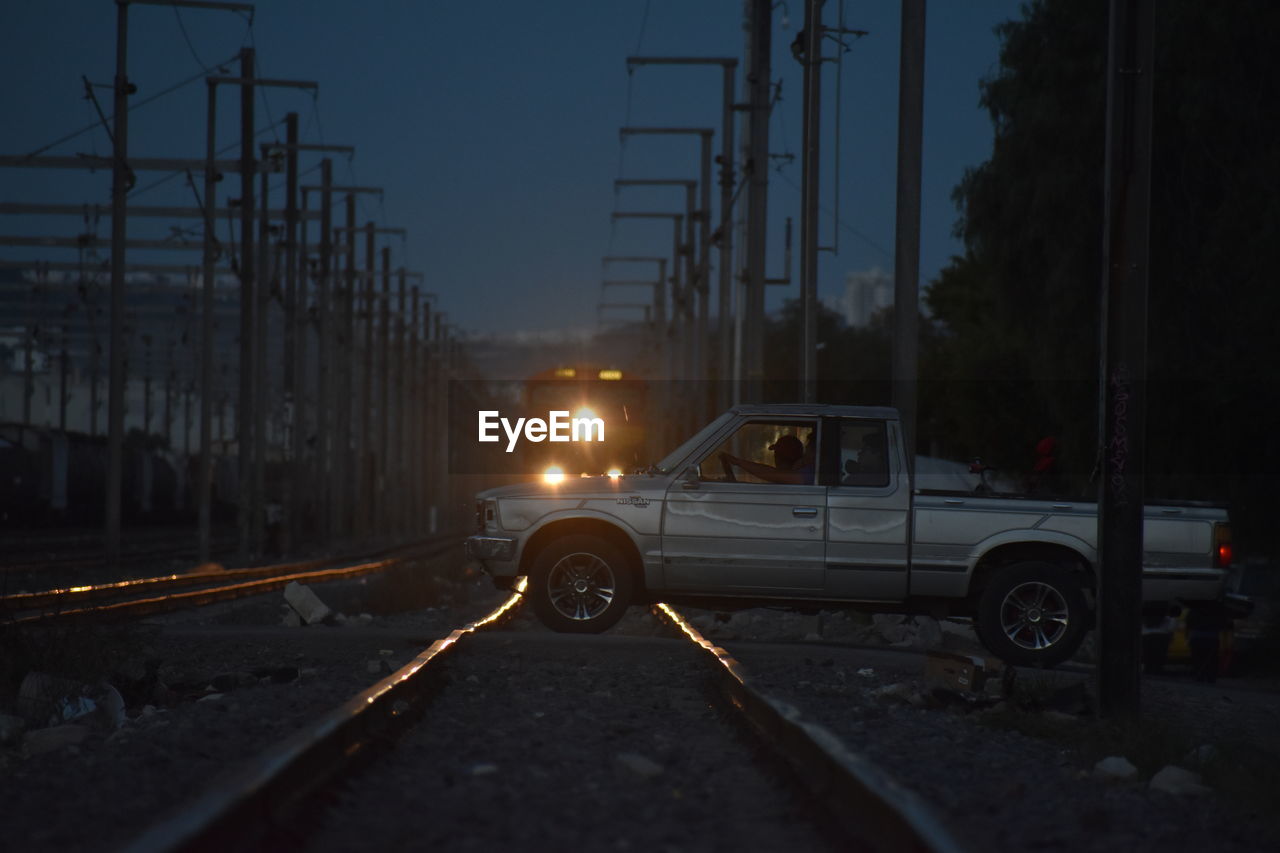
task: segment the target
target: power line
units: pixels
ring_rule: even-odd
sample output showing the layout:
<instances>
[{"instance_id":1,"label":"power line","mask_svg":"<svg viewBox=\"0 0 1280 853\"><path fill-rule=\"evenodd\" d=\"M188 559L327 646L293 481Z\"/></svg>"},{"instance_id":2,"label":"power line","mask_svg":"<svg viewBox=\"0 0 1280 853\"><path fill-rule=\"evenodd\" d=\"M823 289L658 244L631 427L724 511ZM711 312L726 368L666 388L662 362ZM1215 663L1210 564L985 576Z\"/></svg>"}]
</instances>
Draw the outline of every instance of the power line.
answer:
<instances>
[{"instance_id":1,"label":"power line","mask_svg":"<svg viewBox=\"0 0 1280 853\"><path fill-rule=\"evenodd\" d=\"M831 208L819 204L819 209L824 213L832 217L836 224L856 237L881 254L891 262L894 258L893 253L888 250L864 233L836 217ZM785 173L779 172L779 177L786 183L798 192L802 189Z\"/></svg>"},{"instance_id":2,"label":"power line","mask_svg":"<svg viewBox=\"0 0 1280 853\"><path fill-rule=\"evenodd\" d=\"M197 66L203 68L206 66L197 53L186 29L178 6L175 3L170 5L173 10L180 30L188 48L196 62Z\"/></svg>"},{"instance_id":3,"label":"power line","mask_svg":"<svg viewBox=\"0 0 1280 853\"><path fill-rule=\"evenodd\" d=\"M143 193L160 186L178 176L185 174L183 171L175 171L144 187L136 188L128 193L128 197L132 199ZM215 152L215 156L234 150L240 146L238 141L223 147ZM255 134L255 139L275 130L275 125L270 125L259 130Z\"/></svg>"},{"instance_id":4,"label":"power line","mask_svg":"<svg viewBox=\"0 0 1280 853\"><path fill-rule=\"evenodd\" d=\"M179 89L201 79L216 70L220 73L227 73L227 65L237 58L237 54L217 64L203 68L200 72L129 106L128 111L131 112ZM95 129L100 126L100 121L95 121L27 154L26 159L33 158L55 147ZM113 115L106 118L108 122L114 119Z\"/></svg>"}]
</instances>

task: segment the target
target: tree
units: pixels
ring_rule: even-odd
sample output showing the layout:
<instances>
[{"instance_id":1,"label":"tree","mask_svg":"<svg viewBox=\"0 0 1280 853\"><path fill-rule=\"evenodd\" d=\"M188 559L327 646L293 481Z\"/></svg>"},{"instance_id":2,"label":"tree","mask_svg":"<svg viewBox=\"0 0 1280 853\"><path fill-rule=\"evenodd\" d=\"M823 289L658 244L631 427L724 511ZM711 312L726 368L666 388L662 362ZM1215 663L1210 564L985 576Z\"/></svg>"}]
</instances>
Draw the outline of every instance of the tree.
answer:
<instances>
[{"instance_id":1,"label":"tree","mask_svg":"<svg viewBox=\"0 0 1280 853\"><path fill-rule=\"evenodd\" d=\"M1280 57L1269 44L1280 22L1280 4L1251 0L1228 4L1164 0L1157 7L1151 230L1148 447L1149 495L1229 500L1243 538L1276 544L1266 512L1280 464L1273 440L1280 379L1270 366L1280 361L1273 319L1280 311L1280 291L1272 283L1280 263L1280 151L1277 146ZM1103 0L1037 0L1024 7L1024 18L997 27L1002 43L999 70L980 84L980 101L991 113L996 135L990 160L968 171L955 192L965 250L934 281L926 298L940 337L936 359L925 364L933 400L954 445L996 442L1009 456L1021 456L1036 432L1060 430L1072 479L1084 491L1097 447L1098 320L1101 247L1107 9Z\"/></svg>"}]
</instances>

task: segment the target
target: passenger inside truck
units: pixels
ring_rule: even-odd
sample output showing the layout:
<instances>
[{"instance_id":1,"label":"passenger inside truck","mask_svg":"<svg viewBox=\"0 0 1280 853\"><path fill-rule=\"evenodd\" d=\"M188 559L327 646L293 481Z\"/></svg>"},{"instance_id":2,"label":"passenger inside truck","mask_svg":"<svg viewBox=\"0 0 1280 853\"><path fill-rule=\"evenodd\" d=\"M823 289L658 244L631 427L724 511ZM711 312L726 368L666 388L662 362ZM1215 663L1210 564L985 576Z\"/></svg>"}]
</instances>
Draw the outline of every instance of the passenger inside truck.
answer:
<instances>
[{"instance_id":1,"label":"passenger inside truck","mask_svg":"<svg viewBox=\"0 0 1280 853\"><path fill-rule=\"evenodd\" d=\"M875 487L888 485L889 479L888 459L886 454L885 433L883 423L851 421L841 424L841 472L840 485Z\"/></svg>"}]
</instances>

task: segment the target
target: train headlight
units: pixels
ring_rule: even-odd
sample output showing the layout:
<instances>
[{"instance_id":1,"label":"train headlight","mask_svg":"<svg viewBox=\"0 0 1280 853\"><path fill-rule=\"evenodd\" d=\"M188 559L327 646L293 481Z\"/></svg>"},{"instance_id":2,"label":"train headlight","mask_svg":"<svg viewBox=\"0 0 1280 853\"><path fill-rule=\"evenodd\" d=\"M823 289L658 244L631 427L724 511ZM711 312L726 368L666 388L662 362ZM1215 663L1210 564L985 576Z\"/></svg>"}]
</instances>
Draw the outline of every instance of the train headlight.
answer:
<instances>
[{"instance_id":1,"label":"train headlight","mask_svg":"<svg viewBox=\"0 0 1280 853\"><path fill-rule=\"evenodd\" d=\"M622 476L622 471L617 468L610 468L605 474L612 480L616 480Z\"/></svg>"}]
</instances>

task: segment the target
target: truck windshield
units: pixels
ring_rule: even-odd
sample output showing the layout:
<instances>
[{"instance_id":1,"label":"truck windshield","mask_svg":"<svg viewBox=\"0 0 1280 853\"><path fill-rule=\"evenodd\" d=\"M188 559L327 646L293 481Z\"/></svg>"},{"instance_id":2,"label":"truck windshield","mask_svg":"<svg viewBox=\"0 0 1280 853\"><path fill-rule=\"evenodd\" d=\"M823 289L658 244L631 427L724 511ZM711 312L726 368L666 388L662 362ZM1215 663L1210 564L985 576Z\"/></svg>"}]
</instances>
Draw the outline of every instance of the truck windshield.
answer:
<instances>
[{"instance_id":1,"label":"truck windshield","mask_svg":"<svg viewBox=\"0 0 1280 853\"><path fill-rule=\"evenodd\" d=\"M675 466L681 463L699 445L711 435L719 431L722 426L734 417L734 412L725 412L680 445L673 451L653 466L655 473L666 474L671 473Z\"/></svg>"}]
</instances>

